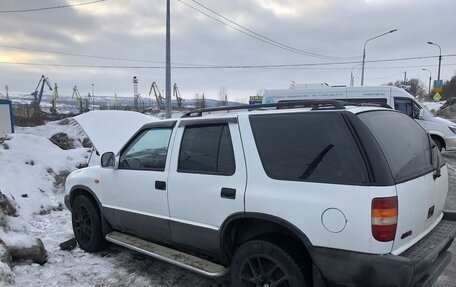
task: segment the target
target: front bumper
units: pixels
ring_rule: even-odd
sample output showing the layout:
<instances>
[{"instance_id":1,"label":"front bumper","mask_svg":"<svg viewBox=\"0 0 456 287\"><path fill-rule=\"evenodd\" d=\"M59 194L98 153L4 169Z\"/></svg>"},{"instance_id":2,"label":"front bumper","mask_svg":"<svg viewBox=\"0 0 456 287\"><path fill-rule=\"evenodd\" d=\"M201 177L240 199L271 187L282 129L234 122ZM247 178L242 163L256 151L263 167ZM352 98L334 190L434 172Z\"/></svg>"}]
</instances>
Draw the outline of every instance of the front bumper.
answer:
<instances>
[{"instance_id":1,"label":"front bumper","mask_svg":"<svg viewBox=\"0 0 456 287\"><path fill-rule=\"evenodd\" d=\"M444 138L445 144L445 150L450 151L456 150L456 136L452 136L450 137L446 137Z\"/></svg>"},{"instance_id":2,"label":"front bumper","mask_svg":"<svg viewBox=\"0 0 456 287\"><path fill-rule=\"evenodd\" d=\"M456 213L452 213L448 212L437 226L422 239L413 246L398 256L389 254L379 255L360 253L348 251L324 248L314 248L312 255L314 262L314 278L321 277L324 282L319 282L320 286L370 286L374 287L379 286L431 286L444 270L451 260L451 253L447 251L456 236Z\"/></svg>"}]
</instances>

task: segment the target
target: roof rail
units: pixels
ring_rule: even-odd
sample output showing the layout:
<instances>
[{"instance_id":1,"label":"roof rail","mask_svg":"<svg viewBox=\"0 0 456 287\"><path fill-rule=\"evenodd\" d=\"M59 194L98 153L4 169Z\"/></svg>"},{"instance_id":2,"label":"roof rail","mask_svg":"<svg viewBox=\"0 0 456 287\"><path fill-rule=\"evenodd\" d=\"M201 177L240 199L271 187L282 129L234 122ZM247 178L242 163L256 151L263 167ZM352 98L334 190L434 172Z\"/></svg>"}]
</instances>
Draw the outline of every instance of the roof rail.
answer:
<instances>
[{"instance_id":1,"label":"roof rail","mask_svg":"<svg viewBox=\"0 0 456 287\"><path fill-rule=\"evenodd\" d=\"M259 110L267 108L285 109L302 108L310 108L313 110L325 110L342 109L346 109L342 101L334 100L294 100L292 101L284 101L276 103L264 104L241 105L239 106L230 106L211 108L200 109L191 111L186 113L181 116L182 118L195 117L200 117L203 113L207 113L221 111L248 110Z\"/></svg>"}]
</instances>

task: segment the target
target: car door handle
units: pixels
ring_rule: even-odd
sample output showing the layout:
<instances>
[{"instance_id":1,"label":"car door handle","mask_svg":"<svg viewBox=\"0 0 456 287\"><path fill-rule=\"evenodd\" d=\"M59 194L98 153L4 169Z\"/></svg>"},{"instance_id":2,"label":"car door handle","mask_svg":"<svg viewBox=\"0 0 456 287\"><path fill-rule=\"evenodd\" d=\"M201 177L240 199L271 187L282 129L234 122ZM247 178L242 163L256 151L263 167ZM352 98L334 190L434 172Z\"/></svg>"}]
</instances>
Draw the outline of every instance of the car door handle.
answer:
<instances>
[{"instance_id":1,"label":"car door handle","mask_svg":"<svg viewBox=\"0 0 456 287\"><path fill-rule=\"evenodd\" d=\"M166 182L162 181L155 181L155 189L158 190L166 190Z\"/></svg>"},{"instance_id":2,"label":"car door handle","mask_svg":"<svg viewBox=\"0 0 456 287\"><path fill-rule=\"evenodd\" d=\"M228 188L222 188L221 191L221 196L222 198L231 199L235 199L236 197L236 189Z\"/></svg>"}]
</instances>

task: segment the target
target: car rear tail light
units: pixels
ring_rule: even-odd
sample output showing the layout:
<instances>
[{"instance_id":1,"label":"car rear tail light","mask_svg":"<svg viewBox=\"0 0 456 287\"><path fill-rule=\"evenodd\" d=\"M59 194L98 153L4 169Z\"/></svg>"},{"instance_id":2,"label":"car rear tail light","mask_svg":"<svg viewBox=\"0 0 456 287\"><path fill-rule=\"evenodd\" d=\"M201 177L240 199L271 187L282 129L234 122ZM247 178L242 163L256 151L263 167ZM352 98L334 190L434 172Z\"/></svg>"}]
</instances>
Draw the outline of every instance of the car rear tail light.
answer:
<instances>
[{"instance_id":1,"label":"car rear tail light","mask_svg":"<svg viewBox=\"0 0 456 287\"><path fill-rule=\"evenodd\" d=\"M392 197L382 198L374 198L372 201L371 215L372 233L373 237L377 240L382 242L386 242L394 240L396 232L397 225L398 205L396 196Z\"/></svg>"}]
</instances>

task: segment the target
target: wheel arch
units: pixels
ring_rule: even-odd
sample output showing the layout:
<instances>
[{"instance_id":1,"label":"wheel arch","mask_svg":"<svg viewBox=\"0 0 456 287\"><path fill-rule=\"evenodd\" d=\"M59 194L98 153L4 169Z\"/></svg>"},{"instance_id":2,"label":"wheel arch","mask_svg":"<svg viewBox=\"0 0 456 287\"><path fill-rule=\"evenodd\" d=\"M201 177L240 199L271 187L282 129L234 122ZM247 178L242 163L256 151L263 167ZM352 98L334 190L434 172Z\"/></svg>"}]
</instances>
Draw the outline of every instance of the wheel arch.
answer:
<instances>
[{"instance_id":1,"label":"wheel arch","mask_svg":"<svg viewBox=\"0 0 456 287\"><path fill-rule=\"evenodd\" d=\"M294 241L297 245L305 251L310 259L312 259L312 249L313 247L308 237L297 227L293 224L281 218L269 214L248 212L234 214L225 220L221 229L220 245L223 261L228 264L236 248L243 243L256 238L265 238L273 236L277 236Z\"/></svg>"},{"instance_id":2,"label":"wheel arch","mask_svg":"<svg viewBox=\"0 0 456 287\"><path fill-rule=\"evenodd\" d=\"M446 143L443 136L440 135L435 133L430 133L431 138L435 141L439 141L442 146L442 147L446 149Z\"/></svg>"},{"instance_id":3,"label":"wheel arch","mask_svg":"<svg viewBox=\"0 0 456 287\"><path fill-rule=\"evenodd\" d=\"M94 203L95 207L96 206L100 216L101 220L102 227L102 231L103 235L105 235L111 232L112 230L111 226L109 224L106 220L103 215L102 209L102 205L95 194L89 187L82 185L76 185L71 188L71 189L69 193L69 200L70 206L73 206L74 200L79 196L85 196Z\"/></svg>"}]
</instances>

